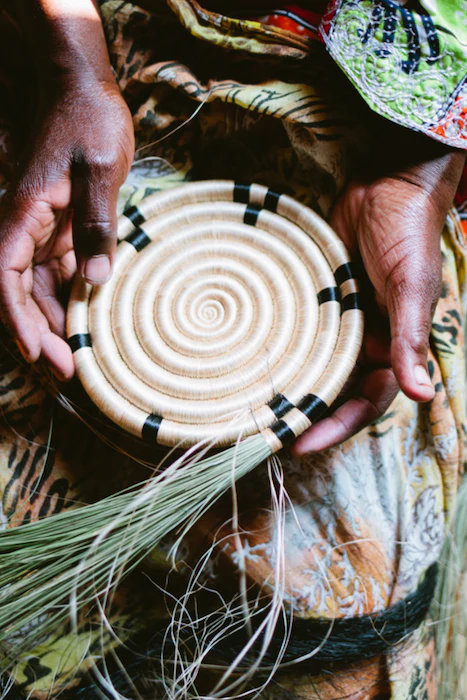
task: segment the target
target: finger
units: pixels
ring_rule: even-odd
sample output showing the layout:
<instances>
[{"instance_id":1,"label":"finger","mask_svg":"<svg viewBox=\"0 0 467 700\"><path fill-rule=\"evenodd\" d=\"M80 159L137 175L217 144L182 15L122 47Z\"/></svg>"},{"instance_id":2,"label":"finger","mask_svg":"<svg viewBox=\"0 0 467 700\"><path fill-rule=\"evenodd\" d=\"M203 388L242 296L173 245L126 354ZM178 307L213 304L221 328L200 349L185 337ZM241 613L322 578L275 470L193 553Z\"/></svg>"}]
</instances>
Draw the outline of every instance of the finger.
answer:
<instances>
[{"instance_id":1,"label":"finger","mask_svg":"<svg viewBox=\"0 0 467 700\"><path fill-rule=\"evenodd\" d=\"M60 273L60 266L58 261L54 261L46 265L38 265L34 266L33 279L32 296L38 307L47 320L51 331L60 337L65 337L65 324L66 318L65 309L61 299L62 293L62 283Z\"/></svg>"},{"instance_id":2,"label":"finger","mask_svg":"<svg viewBox=\"0 0 467 700\"><path fill-rule=\"evenodd\" d=\"M26 292L23 285L22 277L14 271L8 270L0 273L0 298L6 302L2 309L2 316L16 343L24 359L30 363L36 362L41 355L48 361L54 374L62 381L70 380L74 373L74 364L70 348L66 342L51 332L45 317Z\"/></svg>"},{"instance_id":3,"label":"finger","mask_svg":"<svg viewBox=\"0 0 467 700\"><path fill-rule=\"evenodd\" d=\"M391 367L391 343L387 319L380 317L374 322L366 316L365 319L365 333L363 349L364 351L364 357L362 363L373 367Z\"/></svg>"},{"instance_id":4,"label":"finger","mask_svg":"<svg viewBox=\"0 0 467 700\"><path fill-rule=\"evenodd\" d=\"M104 284L110 277L116 244L117 218L116 210L119 187L124 177L117 161L111 157L107 159L96 157L93 162L88 162L75 166L73 178L73 238L78 270L85 280L92 284Z\"/></svg>"},{"instance_id":5,"label":"finger","mask_svg":"<svg viewBox=\"0 0 467 700\"><path fill-rule=\"evenodd\" d=\"M382 416L388 409L398 392L399 388L392 369L376 369L364 378L359 388L359 395L350 399L338 408L331 416L320 421L300 436L295 442L292 448L292 454L299 456L327 449L341 443L350 438Z\"/></svg>"},{"instance_id":6,"label":"finger","mask_svg":"<svg viewBox=\"0 0 467 700\"><path fill-rule=\"evenodd\" d=\"M16 341L22 355L27 362L36 362L41 355L50 360L53 370L61 379L70 378L74 371L70 348L59 338L51 339L52 334L47 320L30 296L33 285L33 277L30 265L34 255L35 247L34 235L42 233L44 223L48 224L47 217L41 218L40 213L34 215L34 202L28 212L24 211L19 207L5 213L2 223L2 235L0 249L0 305L2 318ZM53 350L57 344L59 349L55 357Z\"/></svg>"},{"instance_id":7,"label":"finger","mask_svg":"<svg viewBox=\"0 0 467 700\"><path fill-rule=\"evenodd\" d=\"M387 289L387 304L390 318L391 336L391 361L397 379L401 388L410 399L417 401L428 401L434 398L435 392L427 370L427 359L432 318L439 295L441 276L441 263L437 256L431 258L432 262L426 261L423 270L417 271L417 263L412 259L410 265L405 261L399 266L397 274L391 276Z\"/></svg>"},{"instance_id":8,"label":"finger","mask_svg":"<svg viewBox=\"0 0 467 700\"><path fill-rule=\"evenodd\" d=\"M37 361L41 352L41 334L27 307L27 295L25 290L21 273L16 270L0 270L0 303L2 319L18 346L24 359L30 363Z\"/></svg>"},{"instance_id":9,"label":"finger","mask_svg":"<svg viewBox=\"0 0 467 700\"><path fill-rule=\"evenodd\" d=\"M41 350L40 337L40 332L29 312L27 301L32 281L32 275L28 273L35 249L35 243L32 235L27 232L42 222L36 222L33 217L21 214L20 210L10 210L3 217L1 229L0 254L0 307L2 319L17 343L24 358L29 362L34 362L39 358Z\"/></svg>"},{"instance_id":10,"label":"finger","mask_svg":"<svg viewBox=\"0 0 467 700\"><path fill-rule=\"evenodd\" d=\"M31 266L37 245L50 237L53 231L55 219L53 208L46 202L37 200L34 195L28 193L26 183L20 182L14 195L9 196L6 204L2 207L0 229L0 308L3 320L18 343L25 358L30 362L37 360L40 354L40 333L28 312L27 303L32 284Z\"/></svg>"},{"instance_id":11,"label":"finger","mask_svg":"<svg viewBox=\"0 0 467 700\"><path fill-rule=\"evenodd\" d=\"M43 246L36 248L34 259L34 265L45 263L51 260L60 260L71 251L73 250L72 231L72 210L67 209L60 211L54 210L55 222L53 234L47 242Z\"/></svg>"},{"instance_id":12,"label":"finger","mask_svg":"<svg viewBox=\"0 0 467 700\"><path fill-rule=\"evenodd\" d=\"M40 357L46 360L52 371L60 381L68 381L74 374L74 363L71 351L66 341L51 331L48 320L32 297L28 295L26 303L27 310L31 321L39 331L40 339Z\"/></svg>"},{"instance_id":13,"label":"finger","mask_svg":"<svg viewBox=\"0 0 467 700\"><path fill-rule=\"evenodd\" d=\"M50 359L53 371L62 379L73 374L74 368L69 366L71 351L60 338L54 337L45 316L31 298L33 286L33 262L38 251L46 249L53 241L57 218L57 210L66 207L69 203L70 190L69 178L58 177L56 169L39 167L40 163L33 159L25 166L22 178L9 193L3 205L0 227L0 305L1 315L26 361L35 362L41 355ZM56 358L50 357L50 348L56 345L60 348ZM41 152L47 162L54 162Z\"/></svg>"},{"instance_id":14,"label":"finger","mask_svg":"<svg viewBox=\"0 0 467 700\"><path fill-rule=\"evenodd\" d=\"M75 369L74 362L71 350L66 341L49 331L41 335L41 346L42 350L41 355L46 361L57 378L61 381L66 382L72 379Z\"/></svg>"}]
</instances>

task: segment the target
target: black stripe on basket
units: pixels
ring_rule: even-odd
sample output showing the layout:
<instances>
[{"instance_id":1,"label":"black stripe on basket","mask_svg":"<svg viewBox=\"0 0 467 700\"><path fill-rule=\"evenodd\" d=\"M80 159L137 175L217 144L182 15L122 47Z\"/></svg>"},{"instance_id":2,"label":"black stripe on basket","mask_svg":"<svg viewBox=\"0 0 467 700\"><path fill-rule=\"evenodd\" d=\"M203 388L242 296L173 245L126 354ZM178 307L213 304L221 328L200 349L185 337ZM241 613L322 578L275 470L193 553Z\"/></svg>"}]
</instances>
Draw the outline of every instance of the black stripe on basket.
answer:
<instances>
[{"instance_id":1,"label":"black stripe on basket","mask_svg":"<svg viewBox=\"0 0 467 700\"><path fill-rule=\"evenodd\" d=\"M324 303L332 301L335 302L340 302L341 298L339 288L337 287L329 287L321 290L317 296L319 306Z\"/></svg>"},{"instance_id":2,"label":"black stripe on basket","mask_svg":"<svg viewBox=\"0 0 467 700\"><path fill-rule=\"evenodd\" d=\"M280 419L271 424L270 428L283 445L289 444L295 440L296 438L295 434L285 421Z\"/></svg>"},{"instance_id":3,"label":"black stripe on basket","mask_svg":"<svg viewBox=\"0 0 467 700\"><path fill-rule=\"evenodd\" d=\"M143 439L149 442L157 442L157 438L161 423L162 423L163 419L162 417L156 414L149 414L146 419L142 429L142 435Z\"/></svg>"},{"instance_id":4,"label":"black stripe on basket","mask_svg":"<svg viewBox=\"0 0 467 700\"><path fill-rule=\"evenodd\" d=\"M257 220L262 208L256 205L247 205L244 216L244 223L252 226L256 226Z\"/></svg>"},{"instance_id":5,"label":"black stripe on basket","mask_svg":"<svg viewBox=\"0 0 467 700\"><path fill-rule=\"evenodd\" d=\"M280 418L293 408L294 406L285 396L279 393L267 404L271 409L277 418Z\"/></svg>"},{"instance_id":6,"label":"black stripe on basket","mask_svg":"<svg viewBox=\"0 0 467 700\"><path fill-rule=\"evenodd\" d=\"M339 286L344 282L348 280L356 278L356 269L354 263L345 263L335 270L334 276L337 284Z\"/></svg>"},{"instance_id":7,"label":"black stripe on basket","mask_svg":"<svg viewBox=\"0 0 467 700\"><path fill-rule=\"evenodd\" d=\"M136 229L123 240L129 243L139 252L147 246L151 241L150 237L140 228L134 228Z\"/></svg>"},{"instance_id":8,"label":"black stripe on basket","mask_svg":"<svg viewBox=\"0 0 467 700\"><path fill-rule=\"evenodd\" d=\"M235 182L234 187L233 197L235 202L240 203L249 204L251 185L246 185L241 183Z\"/></svg>"},{"instance_id":9,"label":"black stripe on basket","mask_svg":"<svg viewBox=\"0 0 467 700\"><path fill-rule=\"evenodd\" d=\"M313 394L308 394L297 404L297 408L306 415L309 420L313 422L320 418L328 409L327 404L317 396Z\"/></svg>"},{"instance_id":10,"label":"black stripe on basket","mask_svg":"<svg viewBox=\"0 0 467 700\"><path fill-rule=\"evenodd\" d=\"M341 304L341 314L348 310L354 309L363 310L361 294L357 292L353 292L355 293L350 293L343 298Z\"/></svg>"},{"instance_id":11,"label":"black stripe on basket","mask_svg":"<svg viewBox=\"0 0 467 700\"><path fill-rule=\"evenodd\" d=\"M67 339L67 342L72 352L73 353L82 348L87 347L92 347L92 342L90 333L80 333L74 335Z\"/></svg>"},{"instance_id":12,"label":"black stripe on basket","mask_svg":"<svg viewBox=\"0 0 467 700\"><path fill-rule=\"evenodd\" d=\"M274 192L270 189L268 189L264 202L264 208L272 212L276 213L279 200L281 195Z\"/></svg>"},{"instance_id":13,"label":"black stripe on basket","mask_svg":"<svg viewBox=\"0 0 467 700\"><path fill-rule=\"evenodd\" d=\"M144 216L138 208L137 206L132 206L124 212L124 216L128 218L136 228L146 221Z\"/></svg>"}]
</instances>

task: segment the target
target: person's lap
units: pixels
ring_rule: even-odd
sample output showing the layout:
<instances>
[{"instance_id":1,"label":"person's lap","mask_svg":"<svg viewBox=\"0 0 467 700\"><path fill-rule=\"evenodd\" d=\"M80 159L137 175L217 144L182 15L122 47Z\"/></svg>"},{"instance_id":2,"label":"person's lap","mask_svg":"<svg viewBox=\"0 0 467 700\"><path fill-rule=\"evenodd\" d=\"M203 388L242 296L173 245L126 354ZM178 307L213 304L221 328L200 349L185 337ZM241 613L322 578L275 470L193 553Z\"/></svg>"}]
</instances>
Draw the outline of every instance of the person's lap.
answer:
<instances>
[{"instance_id":1,"label":"person's lap","mask_svg":"<svg viewBox=\"0 0 467 700\"><path fill-rule=\"evenodd\" d=\"M465 243L455 217L448 220L443 237L443 291L433 322L430 366L437 394L429 405L417 405L400 394L384 417L341 446L300 460L281 454L287 490L295 513L286 516L286 593L298 617L330 619L358 616L380 611L406 598L438 557L454 501L463 458L465 414L463 388L465 356L463 338L465 267ZM132 102L137 140L137 160L150 156L167 160L177 171L163 180L134 177L123 191L121 203L134 203L158 186L172 186L185 179L218 177L259 182L294 195L326 215L346 180L361 137L345 103L345 127L319 127L326 118L339 118L341 107L328 95L318 71L314 85L313 69L302 75L295 69L278 82L274 62L261 64L253 81L244 80L253 66L238 65L235 57L216 67L217 83L199 79L197 73L218 50L212 46L190 66L190 46L183 48L183 57L167 53L180 31L170 18L166 44L151 43L154 21L129 4L107 2L101 6L112 55L124 95ZM102 496L145 476L146 470L125 455L136 450L134 443L101 424L78 390L78 403L84 401L89 428L59 405L41 370L24 365L8 340L2 350L0 472L3 519L16 526ZM230 536L230 503L227 498L203 519L179 556L184 565L170 580L175 589L182 589L202 546L211 546L213 532L225 538L221 554L214 552L209 570L210 585L227 595L239 571L239 550L248 581L260 590L272 578L274 522L271 517L265 468L253 476L257 488L239 486L241 538ZM434 698L429 676L432 645L424 626L408 642L404 653L389 654L334 673L314 676L289 671L263 692L263 697L329 698L420 697L423 689ZM161 551L152 553L145 565L151 580L132 577L115 599L114 620L125 639L164 625L168 614L161 595L158 599L153 584L165 586L169 567ZM47 697L55 675L62 685L72 676L83 648L65 634L35 652L18 671L18 685L26 694L34 687L37 698ZM198 104L187 96L197 90L208 99L197 117L157 145L151 145L155 127L169 131L187 119ZM317 125L301 123L295 108L306 97L320 103ZM4 143L18 141L19 131L4 115ZM6 181L16 152L7 148L2 157ZM285 116L281 118L269 116L272 103ZM103 432L111 446L91 431ZM230 71L236 76L234 96ZM268 78L269 98L262 83Z\"/></svg>"}]
</instances>

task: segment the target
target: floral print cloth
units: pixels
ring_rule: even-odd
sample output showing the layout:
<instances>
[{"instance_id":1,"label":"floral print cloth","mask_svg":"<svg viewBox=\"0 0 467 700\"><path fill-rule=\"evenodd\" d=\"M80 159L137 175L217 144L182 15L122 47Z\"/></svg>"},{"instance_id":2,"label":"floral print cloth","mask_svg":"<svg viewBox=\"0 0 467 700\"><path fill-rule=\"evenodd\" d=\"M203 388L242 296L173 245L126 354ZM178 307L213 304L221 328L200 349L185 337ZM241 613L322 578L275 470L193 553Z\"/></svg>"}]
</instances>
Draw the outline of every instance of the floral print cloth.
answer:
<instances>
[{"instance_id":1,"label":"floral print cloth","mask_svg":"<svg viewBox=\"0 0 467 700\"><path fill-rule=\"evenodd\" d=\"M327 217L360 155L377 142L380 126L374 108L399 122L456 145L463 144L462 73L466 66L455 12L463 12L458 2L341 2L254 8L240 2L200 4L194 0L142 0L141 6L118 0L102 0L100 6L114 72L133 114L137 145L135 164L120 196L120 210L153 192L193 179L224 178L258 182L297 198ZM299 460L281 454L287 490L297 516L286 516L286 599L299 617L333 619L384 610L414 591L430 565L438 559L464 467L466 435L464 321L466 310L466 246L460 221L455 211L447 220L442 239L443 289L433 322L429 368L437 391L432 403L418 406L400 394L382 419L339 447ZM42 372L24 365L3 333L0 390L0 510L3 526L15 526L100 498L148 475L136 458L147 457L143 448L106 425L76 386L67 390L87 417L86 426L57 403ZM228 597L241 568L249 582L263 589L274 565L273 540L276 525L270 514L265 465L239 486L240 538L231 536L231 501L225 498L197 524L179 553L179 571L170 574L170 590L183 590L192 567L216 534L226 538L221 551L215 550L207 568L208 585ZM382 657L313 677L298 671L283 673L260 695L266 699L435 699L435 662L429 625L423 625L401 648ZM11 697L45 699L64 691L60 698L98 698L97 681L85 678L103 649L109 653L114 646L111 636L93 637L90 656L81 664L88 642L62 631L36 650L16 669ZM33 92L24 50L5 12L0 27L0 89L5 97L0 106L0 170L4 187L11 178L29 122ZM144 576L135 572L115 597L110 618L124 641L166 623L170 613L153 584L166 588L170 565L166 557L169 541L144 562ZM135 673L135 687L142 697L156 697L150 661L145 672ZM441 90L437 76L443 61L451 67ZM365 104L343 74L347 74L370 105ZM126 697L137 698L136 690L126 690ZM388 98L390 84L399 91Z\"/></svg>"}]
</instances>

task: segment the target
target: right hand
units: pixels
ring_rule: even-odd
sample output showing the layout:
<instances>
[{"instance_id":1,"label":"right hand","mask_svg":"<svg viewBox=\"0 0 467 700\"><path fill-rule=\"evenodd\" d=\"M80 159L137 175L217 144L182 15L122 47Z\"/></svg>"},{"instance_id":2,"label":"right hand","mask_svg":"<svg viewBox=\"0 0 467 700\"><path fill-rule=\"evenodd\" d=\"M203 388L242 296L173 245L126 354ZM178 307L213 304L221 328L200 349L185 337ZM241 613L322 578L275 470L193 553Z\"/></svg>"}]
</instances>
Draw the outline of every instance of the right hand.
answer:
<instances>
[{"instance_id":1,"label":"right hand","mask_svg":"<svg viewBox=\"0 0 467 700\"><path fill-rule=\"evenodd\" d=\"M74 374L74 365L71 352L65 340L65 320L64 293L76 271L92 284L104 284L110 276L116 243L116 206L119 188L127 176L134 154L134 136L131 115L114 81L88 78L84 80L70 78L65 87L59 82L41 88L35 131L20 163L18 179L11 186L0 209L0 311L2 319L14 337L24 358L31 363L43 357L60 380L69 380Z\"/></svg>"},{"instance_id":2,"label":"right hand","mask_svg":"<svg viewBox=\"0 0 467 700\"><path fill-rule=\"evenodd\" d=\"M427 358L432 319L441 288L441 263L440 238L447 214L452 205L465 161L465 154L407 132L404 136L409 147L401 152L404 158L414 157L414 162L385 171L372 179L370 170L367 179L351 183L333 212L332 225L356 259L361 258L373 290L373 302L367 309L362 358L352 391L336 404L331 415L318 422L297 439L293 449L296 456L323 450L345 441L382 416L390 406L400 388L412 400L420 402L433 400L435 391L427 371ZM411 141L422 150L410 149ZM362 295L368 300L371 290Z\"/></svg>"}]
</instances>

